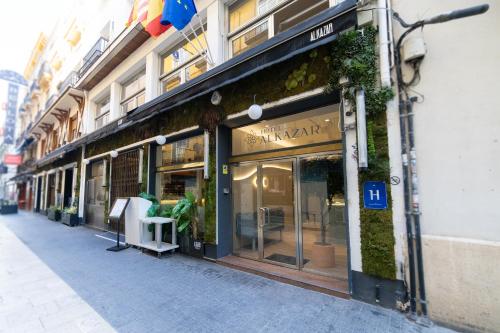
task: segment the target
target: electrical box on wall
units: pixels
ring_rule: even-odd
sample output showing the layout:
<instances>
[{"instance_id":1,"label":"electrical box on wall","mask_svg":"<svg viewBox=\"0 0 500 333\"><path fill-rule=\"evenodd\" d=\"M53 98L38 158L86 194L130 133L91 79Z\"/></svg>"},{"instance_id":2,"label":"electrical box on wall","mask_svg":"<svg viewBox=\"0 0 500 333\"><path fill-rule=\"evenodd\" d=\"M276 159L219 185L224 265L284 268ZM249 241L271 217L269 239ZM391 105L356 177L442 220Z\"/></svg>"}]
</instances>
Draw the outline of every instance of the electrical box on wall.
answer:
<instances>
[{"instance_id":1,"label":"electrical box on wall","mask_svg":"<svg viewBox=\"0 0 500 333\"><path fill-rule=\"evenodd\" d=\"M406 40L403 46L403 60L406 62L411 62L422 59L426 53L426 47L425 42L422 36L415 36Z\"/></svg>"}]
</instances>

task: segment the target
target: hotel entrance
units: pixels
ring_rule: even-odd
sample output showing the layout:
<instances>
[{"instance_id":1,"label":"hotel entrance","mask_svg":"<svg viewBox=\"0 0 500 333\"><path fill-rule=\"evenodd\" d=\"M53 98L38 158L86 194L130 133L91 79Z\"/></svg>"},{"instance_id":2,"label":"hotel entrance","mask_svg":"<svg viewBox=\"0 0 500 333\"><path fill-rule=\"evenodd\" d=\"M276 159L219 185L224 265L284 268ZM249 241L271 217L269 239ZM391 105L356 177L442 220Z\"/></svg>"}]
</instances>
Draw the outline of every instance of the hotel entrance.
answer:
<instances>
[{"instance_id":1,"label":"hotel entrance","mask_svg":"<svg viewBox=\"0 0 500 333\"><path fill-rule=\"evenodd\" d=\"M344 212L345 207L344 186L344 168L341 135L339 128L339 112L335 105L284 117L265 121L243 127L233 129L231 176L233 228L233 254L240 257L278 265L323 276L344 280L348 279L347 227Z\"/></svg>"}]
</instances>

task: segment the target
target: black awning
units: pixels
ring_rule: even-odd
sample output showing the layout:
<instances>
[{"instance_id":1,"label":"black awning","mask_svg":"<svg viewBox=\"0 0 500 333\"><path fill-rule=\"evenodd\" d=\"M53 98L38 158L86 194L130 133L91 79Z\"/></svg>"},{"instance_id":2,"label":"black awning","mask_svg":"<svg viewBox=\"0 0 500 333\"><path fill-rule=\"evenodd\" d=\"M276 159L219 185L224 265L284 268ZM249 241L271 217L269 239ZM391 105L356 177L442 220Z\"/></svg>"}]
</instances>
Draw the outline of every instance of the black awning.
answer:
<instances>
[{"instance_id":1,"label":"black awning","mask_svg":"<svg viewBox=\"0 0 500 333\"><path fill-rule=\"evenodd\" d=\"M189 101L247 77L259 71L330 42L336 39L339 33L356 26L357 22L356 6L357 0L347 0L334 7L330 8L286 31L277 35L263 43L233 58L178 87L144 104L132 111L123 118L116 120L68 145L64 146L60 153L69 152L84 144L95 141L132 126L136 122L141 122ZM47 164L45 157L41 162ZM51 161L58 157L52 156Z\"/></svg>"}]
</instances>

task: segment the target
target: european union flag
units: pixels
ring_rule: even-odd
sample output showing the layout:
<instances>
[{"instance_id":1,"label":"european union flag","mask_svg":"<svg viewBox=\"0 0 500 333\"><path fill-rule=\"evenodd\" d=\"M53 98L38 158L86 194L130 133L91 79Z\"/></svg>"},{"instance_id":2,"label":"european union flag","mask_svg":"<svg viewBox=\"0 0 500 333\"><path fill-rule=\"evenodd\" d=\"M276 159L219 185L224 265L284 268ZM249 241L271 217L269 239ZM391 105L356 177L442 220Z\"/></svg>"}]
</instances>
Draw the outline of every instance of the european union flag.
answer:
<instances>
[{"instance_id":1,"label":"european union flag","mask_svg":"<svg viewBox=\"0 0 500 333\"><path fill-rule=\"evenodd\" d=\"M197 12L195 5L193 0L165 0L161 21L160 21L162 25L172 24L177 30L181 30L190 22L192 18Z\"/></svg>"}]
</instances>

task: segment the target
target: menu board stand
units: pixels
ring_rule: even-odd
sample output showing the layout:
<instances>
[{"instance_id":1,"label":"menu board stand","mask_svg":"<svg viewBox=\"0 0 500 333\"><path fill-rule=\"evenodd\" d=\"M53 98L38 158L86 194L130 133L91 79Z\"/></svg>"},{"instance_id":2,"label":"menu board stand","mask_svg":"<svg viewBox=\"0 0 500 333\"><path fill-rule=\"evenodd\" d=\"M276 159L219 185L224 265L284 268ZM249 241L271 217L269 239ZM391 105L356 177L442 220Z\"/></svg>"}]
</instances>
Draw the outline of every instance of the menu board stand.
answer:
<instances>
[{"instance_id":1,"label":"menu board stand","mask_svg":"<svg viewBox=\"0 0 500 333\"><path fill-rule=\"evenodd\" d=\"M114 203L109 216L109 220L116 222L117 229L116 234L116 245L105 250L110 251L117 252L128 248L130 245L121 245L119 240L120 232L120 221L121 221L126 208L129 202L130 198L117 198Z\"/></svg>"}]
</instances>

